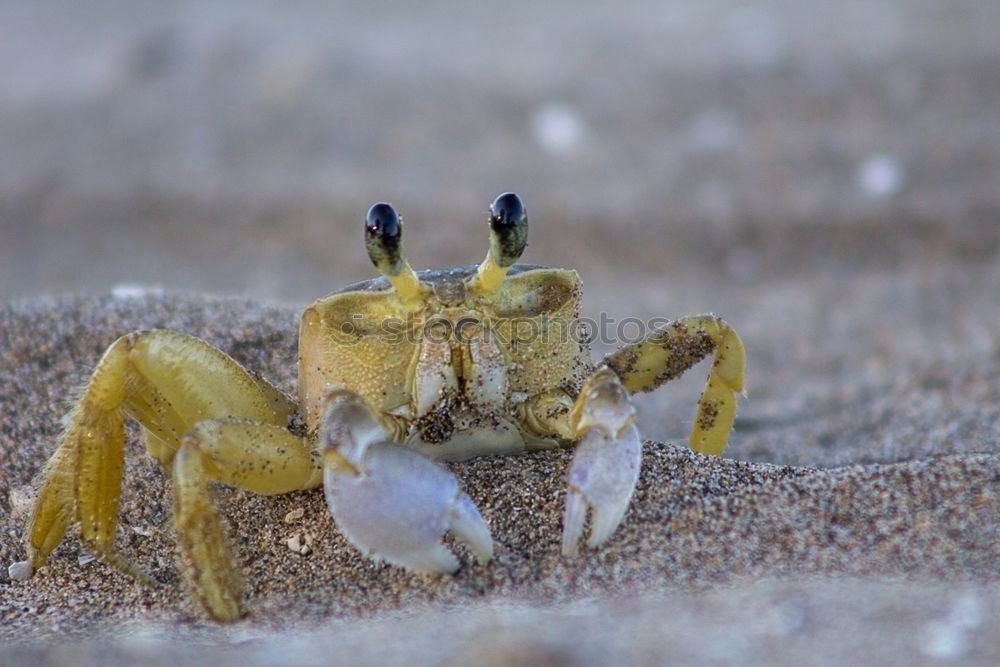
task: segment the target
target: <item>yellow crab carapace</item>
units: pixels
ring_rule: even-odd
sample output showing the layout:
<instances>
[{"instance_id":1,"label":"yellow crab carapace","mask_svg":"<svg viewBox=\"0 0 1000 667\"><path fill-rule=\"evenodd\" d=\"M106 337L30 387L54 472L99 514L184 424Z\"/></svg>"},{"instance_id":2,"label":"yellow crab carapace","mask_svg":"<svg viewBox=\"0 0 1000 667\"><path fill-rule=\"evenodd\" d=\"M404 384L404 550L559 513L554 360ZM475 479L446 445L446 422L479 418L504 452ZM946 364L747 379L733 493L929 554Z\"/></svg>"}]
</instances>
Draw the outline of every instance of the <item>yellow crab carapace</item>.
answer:
<instances>
[{"instance_id":1,"label":"yellow crab carapace","mask_svg":"<svg viewBox=\"0 0 1000 667\"><path fill-rule=\"evenodd\" d=\"M322 486L337 527L363 554L417 571L453 572L459 563L440 539L449 530L484 563L492 557L492 533L454 475L436 461L575 445L569 472L562 545L564 555L577 552L589 508L592 520L587 545L594 547L610 537L624 516L638 477L641 445L630 394L654 389L714 352L714 361L695 418L689 446L704 453L721 454L735 418L736 394L743 390L744 350L738 335L721 319L708 315L680 318L594 364L578 334L581 282L576 271L516 264L525 247L528 223L525 208L516 194L506 192L492 204L489 218L490 244L486 259L478 266L415 273L405 259L401 220L389 204L374 204L365 220L366 249L382 277L348 286L307 306L300 320L298 401L199 339L165 329L124 334L108 348L67 419L61 443L47 463L27 531L28 560L11 565L11 576L27 579L42 564L75 522L89 551L134 577L152 580L115 550L127 416L140 423L147 448L173 476L174 518L182 577L190 594L208 617L227 621L243 614L241 579L208 487L216 481L268 495Z\"/></svg>"}]
</instances>

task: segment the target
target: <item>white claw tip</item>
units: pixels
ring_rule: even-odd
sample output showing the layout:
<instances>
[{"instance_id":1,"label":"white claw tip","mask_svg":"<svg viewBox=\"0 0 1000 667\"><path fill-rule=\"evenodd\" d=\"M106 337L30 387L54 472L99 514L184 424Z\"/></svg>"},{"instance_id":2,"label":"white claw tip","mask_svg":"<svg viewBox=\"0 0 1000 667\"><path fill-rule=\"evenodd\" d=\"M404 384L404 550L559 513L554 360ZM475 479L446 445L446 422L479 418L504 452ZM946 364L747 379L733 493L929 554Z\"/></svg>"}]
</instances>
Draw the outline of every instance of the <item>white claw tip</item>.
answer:
<instances>
[{"instance_id":1,"label":"white claw tip","mask_svg":"<svg viewBox=\"0 0 1000 667\"><path fill-rule=\"evenodd\" d=\"M11 564L8 568L8 575L11 580L27 580L32 576L33 570L29 561L20 561Z\"/></svg>"},{"instance_id":2,"label":"white claw tip","mask_svg":"<svg viewBox=\"0 0 1000 667\"><path fill-rule=\"evenodd\" d=\"M562 555L567 556L577 555L579 540L583 533L587 510L587 504L581 493L571 488L568 492L564 515L564 522L562 541Z\"/></svg>"},{"instance_id":3,"label":"white claw tip","mask_svg":"<svg viewBox=\"0 0 1000 667\"><path fill-rule=\"evenodd\" d=\"M493 556L493 542L491 532L474 504L466 494L460 493L451 509L449 526L452 534L461 542L468 546L481 564L487 563Z\"/></svg>"}]
</instances>

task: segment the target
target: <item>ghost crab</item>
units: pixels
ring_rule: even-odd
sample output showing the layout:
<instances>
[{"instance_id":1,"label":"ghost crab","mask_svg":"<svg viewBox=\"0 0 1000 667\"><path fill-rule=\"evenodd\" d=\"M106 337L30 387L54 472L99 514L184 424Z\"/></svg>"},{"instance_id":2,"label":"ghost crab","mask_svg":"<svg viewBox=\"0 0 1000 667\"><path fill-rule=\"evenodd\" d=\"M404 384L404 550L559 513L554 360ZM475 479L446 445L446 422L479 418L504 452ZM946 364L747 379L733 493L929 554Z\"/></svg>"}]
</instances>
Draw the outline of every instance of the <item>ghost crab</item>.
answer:
<instances>
[{"instance_id":1,"label":"ghost crab","mask_svg":"<svg viewBox=\"0 0 1000 667\"><path fill-rule=\"evenodd\" d=\"M140 423L148 451L171 472L180 568L186 588L208 616L225 621L242 615L241 580L211 496L210 483L221 482L266 495L323 486L334 521L352 544L365 554L413 571L455 572L459 561L440 541L448 530L483 563L493 556L491 531L452 473L436 461L576 444L570 467L561 548L565 555L576 553L590 509L589 547L605 542L622 520L638 479L641 444L630 393L654 390L714 351L715 356L690 437L690 447L711 454L722 453L734 420L737 393L743 389L744 349L732 327L712 315L686 317L659 329L592 366L587 345L572 334L579 317L581 282L576 271L516 264L526 244L527 216L520 198L507 192L491 205L489 250L482 265L415 273L404 258L401 221L389 204L372 205L365 222L366 247L382 277L351 285L313 303L300 316L298 403L218 350L198 339L168 330L140 331L122 336L108 348L67 419L60 446L47 463L27 531L28 560L11 566L12 576L25 579L41 566L75 520L86 548L107 563L145 582L153 580L116 551L115 542L123 468L125 416Z\"/></svg>"}]
</instances>

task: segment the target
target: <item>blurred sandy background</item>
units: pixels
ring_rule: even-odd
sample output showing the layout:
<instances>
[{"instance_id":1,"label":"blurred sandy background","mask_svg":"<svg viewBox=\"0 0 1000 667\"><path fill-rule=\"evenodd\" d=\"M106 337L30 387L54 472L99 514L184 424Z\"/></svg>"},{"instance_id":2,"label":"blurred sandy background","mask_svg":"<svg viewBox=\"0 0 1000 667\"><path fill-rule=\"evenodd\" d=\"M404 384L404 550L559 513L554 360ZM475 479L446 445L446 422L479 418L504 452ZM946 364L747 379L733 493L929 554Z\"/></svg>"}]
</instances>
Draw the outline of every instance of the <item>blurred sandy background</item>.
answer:
<instances>
[{"instance_id":1,"label":"blurred sandy background","mask_svg":"<svg viewBox=\"0 0 1000 667\"><path fill-rule=\"evenodd\" d=\"M889 268L950 258L988 260L997 251L1000 202L1000 4L979 1L709 2L553 3L517 2L231 2L5 0L0 12L0 299L74 291L103 292L120 282L303 302L372 273L360 242L360 220L372 201L391 200L407 218L410 255L417 268L474 263L486 249L481 219L491 198L507 189L523 194L534 222L526 261L584 268L588 285L627 298L620 286L636 279L675 282L690 268L721 279L762 280L789 272ZM609 302L587 301L595 312Z\"/></svg>"},{"instance_id":2,"label":"blurred sandy background","mask_svg":"<svg viewBox=\"0 0 1000 667\"><path fill-rule=\"evenodd\" d=\"M586 285L585 314L646 318L714 311L733 323L748 345L750 391L727 454L741 460L823 468L985 452L994 463L1000 434L1000 3L963 0L570 3L566 2L232 2L0 0L0 303L64 294L126 294L135 285L176 293L244 296L294 307L373 273L360 237L363 214L374 200L392 201L405 217L409 256L416 269L478 262L486 251L486 206L501 191L516 190L527 202L532 224L525 261L580 269ZM914 644L947 596L930 574L924 587L881 588L878 618L864 623L863 582L808 593L814 608L854 610L844 631L892 654L881 633L892 633L914 656L941 657ZM704 374L700 371L641 403L644 434L667 442L682 443ZM687 600L697 612L736 606L742 598L715 592L713 598ZM954 655L997 656L996 639ZM119 333L104 320L92 355ZM129 311L129 327L170 321ZM744 594L768 609L767 586ZM25 457L22 484L41 461ZM816 657L809 641L788 656ZM39 423L54 424L57 414L47 407ZM909 594L924 611L908 617ZM825 634L827 647L840 643L839 631ZM45 301L15 312L34 313Z\"/></svg>"},{"instance_id":3,"label":"blurred sandy background","mask_svg":"<svg viewBox=\"0 0 1000 667\"><path fill-rule=\"evenodd\" d=\"M485 253L484 213L495 194L512 189L524 196L533 222L525 261L580 268L587 288L586 315L644 318L712 311L725 316L751 341L751 391L768 386L764 342L777 339L773 357L786 357L791 332L800 357L824 357L824 339L838 326L836 311L869 299L855 334L878 353L881 306L906 300L919 322L940 326L958 299L990 301L1000 236L1000 4L985 2L635 2L631 3L433 2L410 6L387 2L9 2L0 22L0 300L73 292L101 294L124 284L303 303L374 273L361 245L361 219L372 201L392 201L406 218L409 255L417 269L474 263ZM687 429L661 418L646 430L667 437Z\"/></svg>"}]
</instances>

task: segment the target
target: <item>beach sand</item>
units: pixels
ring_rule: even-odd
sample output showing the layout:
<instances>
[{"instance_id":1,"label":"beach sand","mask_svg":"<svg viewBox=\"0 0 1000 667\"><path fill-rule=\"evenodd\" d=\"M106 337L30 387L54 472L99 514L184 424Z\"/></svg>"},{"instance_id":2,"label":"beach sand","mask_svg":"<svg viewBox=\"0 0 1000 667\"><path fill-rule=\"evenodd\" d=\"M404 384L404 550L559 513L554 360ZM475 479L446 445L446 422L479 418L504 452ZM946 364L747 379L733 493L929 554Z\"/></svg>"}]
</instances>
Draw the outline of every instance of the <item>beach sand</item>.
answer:
<instances>
[{"instance_id":1,"label":"beach sand","mask_svg":"<svg viewBox=\"0 0 1000 667\"><path fill-rule=\"evenodd\" d=\"M45 0L2 8L0 89L0 664L175 664L184 661L222 665L433 664L1000 664L1000 176L998 6L978 1L785 2L487 3L312 3L130 3ZM11 581L6 566L24 558L23 533L32 480L56 445L60 418L108 344L135 328L170 327L204 338L289 391L295 390L297 312L312 298L373 274L360 233L364 212L373 201L393 201L407 221L407 248L415 269L474 264L487 250L484 217L491 198L509 188L524 196L532 222L525 262L578 268L585 283L584 316L614 323L713 311L734 325L748 348L748 392L723 459L692 454L684 445L706 364L638 401L645 446L639 488L622 525L606 544L569 559L558 554L569 450L452 464L494 533L497 557L481 566L459 549L463 567L454 577L418 576L364 559L339 535L318 490L270 498L224 488L218 494L247 584L248 617L225 626L199 620L181 593L175 561L169 480L130 432L118 546L163 584L143 588L87 555L72 532L30 581ZM595 342L595 359L615 347L617 335ZM309 536L310 553L292 552L287 541Z\"/></svg>"},{"instance_id":2,"label":"beach sand","mask_svg":"<svg viewBox=\"0 0 1000 667\"><path fill-rule=\"evenodd\" d=\"M748 334L775 317L765 308L740 314L754 375L730 448L723 459L699 455L677 442L646 441L638 490L623 524L607 544L567 559L558 554L568 450L451 464L493 531L497 557L481 566L460 548L463 567L455 576L415 575L364 559L337 533L319 490L271 497L220 489L220 508L229 521L246 582L249 616L227 627L199 620L181 594L174 558L168 478L131 435L118 545L163 585L146 589L85 555L76 536L69 536L29 581L0 580L0 659L124 663L140 660L165 663L196 656L226 664L377 664L387 660L463 664L601 664L613 659L653 662L675 659L733 664L770 660L902 662L931 658L958 658L986 664L1000 657L1000 359L996 345L997 305L985 287L998 273L995 265L955 271L946 283L965 295L944 336L924 316L936 306L934 296L907 300L920 281L869 273L852 279L867 294L894 294L892 316L876 326L904 326L898 345L872 362L869 351L841 334L811 350L800 343L811 327L775 330L768 339ZM294 390L296 309L232 299L159 294L29 300L0 309L2 440L0 561L22 560L23 507L30 481L54 446L60 416L106 345L120 333L139 328L169 327L201 336L288 390ZM866 299L854 299L842 325L872 323ZM309 554L294 553L286 541L307 534L313 539ZM969 339L954 335L973 323L986 327L987 335ZM866 369L851 381L830 368ZM837 305L816 302L814 316ZM758 286L760 304L774 296Z\"/></svg>"}]
</instances>

